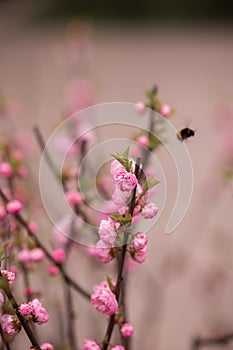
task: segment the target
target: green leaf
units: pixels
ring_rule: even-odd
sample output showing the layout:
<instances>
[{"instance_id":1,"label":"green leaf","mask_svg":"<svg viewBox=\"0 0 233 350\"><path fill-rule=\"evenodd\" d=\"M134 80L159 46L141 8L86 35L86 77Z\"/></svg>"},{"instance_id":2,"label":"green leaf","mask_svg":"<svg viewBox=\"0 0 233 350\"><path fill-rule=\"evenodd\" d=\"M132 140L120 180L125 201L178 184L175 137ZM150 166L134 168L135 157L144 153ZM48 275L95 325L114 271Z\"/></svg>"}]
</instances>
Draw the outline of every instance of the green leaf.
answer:
<instances>
[{"instance_id":1,"label":"green leaf","mask_svg":"<svg viewBox=\"0 0 233 350\"><path fill-rule=\"evenodd\" d=\"M129 147L121 154L119 153L115 154L111 154L118 162L122 164L125 169L129 172L131 168L132 164L132 162L133 161L129 160L129 151L130 147Z\"/></svg>"},{"instance_id":2,"label":"green leaf","mask_svg":"<svg viewBox=\"0 0 233 350\"><path fill-rule=\"evenodd\" d=\"M143 197L149 190L160 183L160 181L151 179L149 178L147 178L144 185L143 190L139 197L139 199Z\"/></svg>"}]
</instances>

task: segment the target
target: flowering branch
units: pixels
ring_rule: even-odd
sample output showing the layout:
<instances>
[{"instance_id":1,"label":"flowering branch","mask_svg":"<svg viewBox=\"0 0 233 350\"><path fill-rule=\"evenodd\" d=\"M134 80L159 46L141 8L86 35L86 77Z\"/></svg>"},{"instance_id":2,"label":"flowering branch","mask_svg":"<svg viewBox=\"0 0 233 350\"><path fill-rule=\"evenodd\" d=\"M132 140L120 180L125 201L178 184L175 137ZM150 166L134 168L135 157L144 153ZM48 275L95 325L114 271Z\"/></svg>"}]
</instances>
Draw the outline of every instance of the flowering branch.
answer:
<instances>
[{"instance_id":1,"label":"flowering branch","mask_svg":"<svg viewBox=\"0 0 233 350\"><path fill-rule=\"evenodd\" d=\"M66 282L68 284L71 286L84 297L88 299L90 298L90 294L86 291L76 282L66 273L63 267L60 263L56 262L45 246L40 241L37 236L34 235L25 219L23 217L20 213L16 213L15 216L16 220L25 228L28 234L34 241L38 247L42 249L46 256L52 263L58 267L62 276ZM10 202L9 200L4 193L0 187L0 196L2 199L6 204Z\"/></svg>"},{"instance_id":2,"label":"flowering branch","mask_svg":"<svg viewBox=\"0 0 233 350\"><path fill-rule=\"evenodd\" d=\"M40 347L28 323L25 319L24 316L22 316L19 310L19 307L9 287L8 283L2 275L1 271L0 273L0 277L2 281L3 279L3 283L1 283L1 287L2 287L11 305L15 311L16 315L29 339L32 345L36 350L40 350Z\"/></svg>"},{"instance_id":3,"label":"flowering branch","mask_svg":"<svg viewBox=\"0 0 233 350\"><path fill-rule=\"evenodd\" d=\"M116 300L119 301L120 294L123 281L123 272L125 259L127 248L128 234L126 230L124 233L123 246L122 244L121 254L119 259L119 263L117 280L116 285L114 291L115 296L116 294ZM110 319L106 332L104 339L103 344L102 350L107 350L112 334L115 324L115 314L113 314L110 318ZM132 193L132 197L129 208L129 213L133 218L133 214L136 203L135 198L136 200L136 194L137 184L133 189ZM135 166L135 174L136 178L138 178L140 166L141 159L137 158Z\"/></svg>"}]
</instances>

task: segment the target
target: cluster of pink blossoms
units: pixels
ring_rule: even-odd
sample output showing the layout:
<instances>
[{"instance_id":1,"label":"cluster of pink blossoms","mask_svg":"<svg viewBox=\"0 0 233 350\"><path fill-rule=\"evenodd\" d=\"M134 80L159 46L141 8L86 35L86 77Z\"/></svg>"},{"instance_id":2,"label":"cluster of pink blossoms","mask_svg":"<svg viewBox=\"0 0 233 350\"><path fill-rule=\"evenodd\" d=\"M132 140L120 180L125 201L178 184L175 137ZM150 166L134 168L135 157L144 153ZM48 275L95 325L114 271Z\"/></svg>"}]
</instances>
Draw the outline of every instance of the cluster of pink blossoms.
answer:
<instances>
[{"instance_id":1,"label":"cluster of pink blossoms","mask_svg":"<svg viewBox=\"0 0 233 350\"><path fill-rule=\"evenodd\" d=\"M49 320L49 316L46 310L38 299L33 299L33 300L27 303L23 303L19 306L19 310L21 314L21 315L26 316L32 318L33 321L38 324L41 325L48 322Z\"/></svg>"}]
</instances>

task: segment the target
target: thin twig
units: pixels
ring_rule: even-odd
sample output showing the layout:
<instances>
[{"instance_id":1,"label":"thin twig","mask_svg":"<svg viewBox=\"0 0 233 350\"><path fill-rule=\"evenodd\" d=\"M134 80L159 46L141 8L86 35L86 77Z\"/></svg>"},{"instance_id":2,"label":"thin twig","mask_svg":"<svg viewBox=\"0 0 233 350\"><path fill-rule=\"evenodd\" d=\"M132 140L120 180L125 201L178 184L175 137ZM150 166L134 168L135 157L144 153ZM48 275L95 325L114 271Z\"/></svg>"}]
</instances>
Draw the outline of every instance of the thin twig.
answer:
<instances>
[{"instance_id":1,"label":"thin twig","mask_svg":"<svg viewBox=\"0 0 233 350\"><path fill-rule=\"evenodd\" d=\"M65 292L66 306L68 314L67 323L68 336L69 342L69 349L72 350L78 350L78 346L76 340L76 336L77 330L76 332L74 328L75 324L75 314L73 306L72 294L71 293L70 286L66 284L64 285L65 289Z\"/></svg>"},{"instance_id":2,"label":"thin twig","mask_svg":"<svg viewBox=\"0 0 233 350\"><path fill-rule=\"evenodd\" d=\"M193 340L192 347L191 349L194 350L198 350L205 346L224 345L226 345L232 341L233 341L233 334L232 332L230 333L213 338L204 338L198 337Z\"/></svg>"},{"instance_id":3,"label":"thin twig","mask_svg":"<svg viewBox=\"0 0 233 350\"><path fill-rule=\"evenodd\" d=\"M38 247L42 249L46 256L48 260L49 260L55 265L59 268L61 274L65 281L70 285L84 297L88 299L90 299L90 294L86 291L76 282L67 274L61 264L57 263L47 249L43 244L38 238L31 230L28 225L26 221L20 213L16 214L15 213L15 217L20 224L25 228L28 234L34 241ZM0 187L0 196L6 204L10 201L9 200L4 193Z\"/></svg>"},{"instance_id":4,"label":"thin twig","mask_svg":"<svg viewBox=\"0 0 233 350\"><path fill-rule=\"evenodd\" d=\"M127 230L124 235L124 239L121 251L118 268L118 274L115 288L114 292L116 296L116 300L119 301L119 299L121 291L123 279L123 275L124 265L127 248L128 235ZM105 335L103 342L102 350L107 350L109 345L109 344L115 324L115 315L113 314L110 318ZM136 203L136 191L137 187L136 185L132 192L132 198L129 207L129 213L133 218L133 214ZM138 177L140 166L140 158L137 158L136 162L135 171L135 176Z\"/></svg>"}]
</instances>

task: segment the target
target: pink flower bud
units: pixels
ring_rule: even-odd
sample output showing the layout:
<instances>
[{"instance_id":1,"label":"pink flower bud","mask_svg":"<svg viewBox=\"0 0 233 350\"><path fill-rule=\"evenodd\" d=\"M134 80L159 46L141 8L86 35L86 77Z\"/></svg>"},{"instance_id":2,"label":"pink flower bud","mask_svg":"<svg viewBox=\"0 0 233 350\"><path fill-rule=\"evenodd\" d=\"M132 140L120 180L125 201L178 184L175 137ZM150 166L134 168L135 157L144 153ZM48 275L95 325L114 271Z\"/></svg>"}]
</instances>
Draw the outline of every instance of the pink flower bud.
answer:
<instances>
[{"instance_id":1,"label":"pink flower bud","mask_svg":"<svg viewBox=\"0 0 233 350\"><path fill-rule=\"evenodd\" d=\"M12 176L13 171L12 168L11 164L10 164L6 162L1 162L0 165L0 175L1 175L6 178L10 178L8 177Z\"/></svg>"},{"instance_id":2,"label":"pink flower bud","mask_svg":"<svg viewBox=\"0 0 233 350\"><path fill-rule=\"evenodd\" d=\"M100 261L104 264L105 264L109 262L113 259L113 256L111 254L111 250L109 246L105 244L102 240L99 240L96 244L96 246L95 251L96 255Z\"/></svg>"},{"instance_id":3,"label":"pink flower bud","mask_svg":"<svg viewBox=\"0 0 233 350\"><path fill-rule=\"evenodd\" d=\"M4 295L1 291L0 293L0 303L4 303L5 299Z\"/></svg>"},{"instance_id":4,"label":"pink flower bud","mask_svg":"<svg viewBox=\"0 0 233 350\"><path fill-rule=\"evenodd\" d=\"M145 106L144 102L139 101L141 102L136 103L136 107L135 108L137 113L141 115L143 115L145 112Z\"/></svg>"},{"instance_id":5,"label":"pink flower bud","mask_svg":"<svg viewBox=\"0 0 233 350\"><path fill-rule=\"evenodd\" d=\"M21 315L26 316L30 315L32 311L32 309L30 305L26 303L22 303L19 307L19 312L20 310Z\"/></svg>"},{"instance_id":6,"label":"pink flower bud","mask_svg":"<svg viewBox=\"0 0 233 350\"><path fill-rule=\"evenodd\" d=\"M17 214L22 210L22 206L21 202L20 202L17 200L13 200L9 202L8 202L6 206L6 208L8 212L8 213L13 214Z\"/></svg>"},{"instance_id":7,"label":"pink flower bud","mask_svg":"<svg viewBox=\"0 0 233 350\"><path fill-rule=\"evenodd\" d=\"M30 230L32 233L36 233L38 229L38 227L36 223L32 221L28 223L28 226Z\"/></svg>"},{"instance_id":8,"label":"pink flower bud","mask_svg":"<svg viewBox=\"0 0 233 350\"><path fill-rule=\"evenodd\" d=\"M144 218L147 219L153 218L158 212L158 210L157 206L153 203L149 203L145 205L142 210L141 213Z\"/></svg>"},{"instance_id":9,"label":"pink flower bud","mask_svg":"<svg viewBox=\"0 0 233 350\"><path fill-rule=\"evenodd\" d=\"M40 346L41 350L54 350L54 346L52 344L48 343L44 343Z\"/></svg>"},{"instance_id":10,"label":"pink flower bud","mask_svg":"<svg viewBox=\"0 0 233 350\"><path fill-rule=\"evenodd\" d=\"M147 136L146 135L142 135L138 137L136 141L138 141L136 142L142 146L147 147L149 143L149 140Z\"/></svg>"},{"instance_id":11,"label":"pink flower bud","mask_svg":"<svg viewBox=\"0 0 233 350\"><path fill-rule=\"evenodd\" d=\"M148 236L146 234L142 233L137 233L139 234L136 234L133 238L131 242L131 246L137 250L139 250L144 249L148 242Z\"/></svg>"},{"instance_id":12,"label":"pink flower bud","mask_svg":"<svg viewBox=\"0 0 233 350\"><path fill-rule=\"evenodd\" d=\"M95 309L100 312L108 316L110 316L114 314L118 311L118 305L115 294L113 293L109 287L108 283L106 281L102 281L100 285L94 285L93 290L94 288L94 292L91 296L91 302Z\"/></svg>"},{"instance_id":13,"label":"pink flower bud","mask_svg":"<svg viewBox=\"0 0 233 350\"><path fill-rule=\"evenodd\" d=\"M57 276L60 272L59 268L55 265L51 265L50 264L49 269L48 271L50 276Z\"/></svg>"},{"instance_id":14,"label":"pink flower bud","mask_svg":"<svg viewBox=\"0 0 233 350\"><path fill-rule=\"evenodd\" d=\"M31 259L30 250L26 248L23 249L18 252L18 260L22 263L27 263L31 261Z\"/></svg>"},{"instance_id":15,"label":"pink flower bud","mask_svg":"<svg viewBox=\"0 0 233 350\"><path fill-rule=\"evenodd\" d=\"M11 336L16 336L19 332L21 328L20 322L19 321L17 317L9 314L3 314L1 318L2 328L3 332Z\"/></svg>"},{"instance_id":16,"label":"pink flower bud","mask_svg":"<svg viewBox=\"0 0 233 350\"><path fill-rule=\"evenodd\" d=\"M66 199L70 206L80 205L81 204L83 200L81 194L77 191L71 191L66 193Z\"/></svg>"},{"instance_id":17,"label":"pink flower bud","mask_svg":"<svg viewBox=\"0 0 233 350\"><path fill-rule=\"evenodd\" d=\"M110 349L112 350L125 350L124 346L120 345L115 345L115 346Z\"/></svg>"},{"instance_id":18,"label":"pink flower bud","mask_svg":"<svg viewBox=\"0 0 233 350\"><path fill-rule=\"evenodd\" d=\"M82 345L82 350L101 350L100 346L97 344L95 340L91 339L88 339L84 340L84 341Z\"/></svg>"},{"instance_id":19,"label":"pink flower bud","mask_svg":"<svg viewBox=\"0 0 233 350\"><path fill-rule=\"evenodd\" d=\"M30 251L30 261L33 262L37 262L35 263L43 261L45 257L45 254L41 248L35 248Z\"/></svg>"},{"instance_id":20,"label":"pink flower bud","mask_svg":"<svg viewBox=\"0 0 233 350\"><path fill-rule=\"evenodd\" d=\"M66 254L64 249L60 248L58 248L54 250L51 255L52 255L53 258L55 262L60 263L64 262L66 258Z\"/></svg>"},{"instance_id":21,"label":"pink flower bud","mask_svg":"<svg viewBox=\"0 0 233 350\"><path fill-rule=\"evenodd\" d=\"M4 220L4 219L6 215L6 211L4 206L2 205L0 205L0 221Z\"/></svg>"},{"instance_id":22,"label":"pink flower bud","mask_svg":"<svg viewBox=\"0 0 233 350\"><path fill-rule=\"evenodd\" d=\"M166 104L162 105L162 106L160 110L160 114L164 117L168 117L170 115L171 111L171 107L169 105Z\"/></svg>"},{"instance_id":23,"label":"pink flower bud","mask_svg":"<svg viewBox=\"0 0 233 350\"><path fill-rule=\"evenodd\" d=\"M122 337L128 338L132 336L134 332L133 326L132 325L128 323L124 323L121 327L121 331L120 329L122 335L124 336Z\"/></svg>"}]
</instances>

